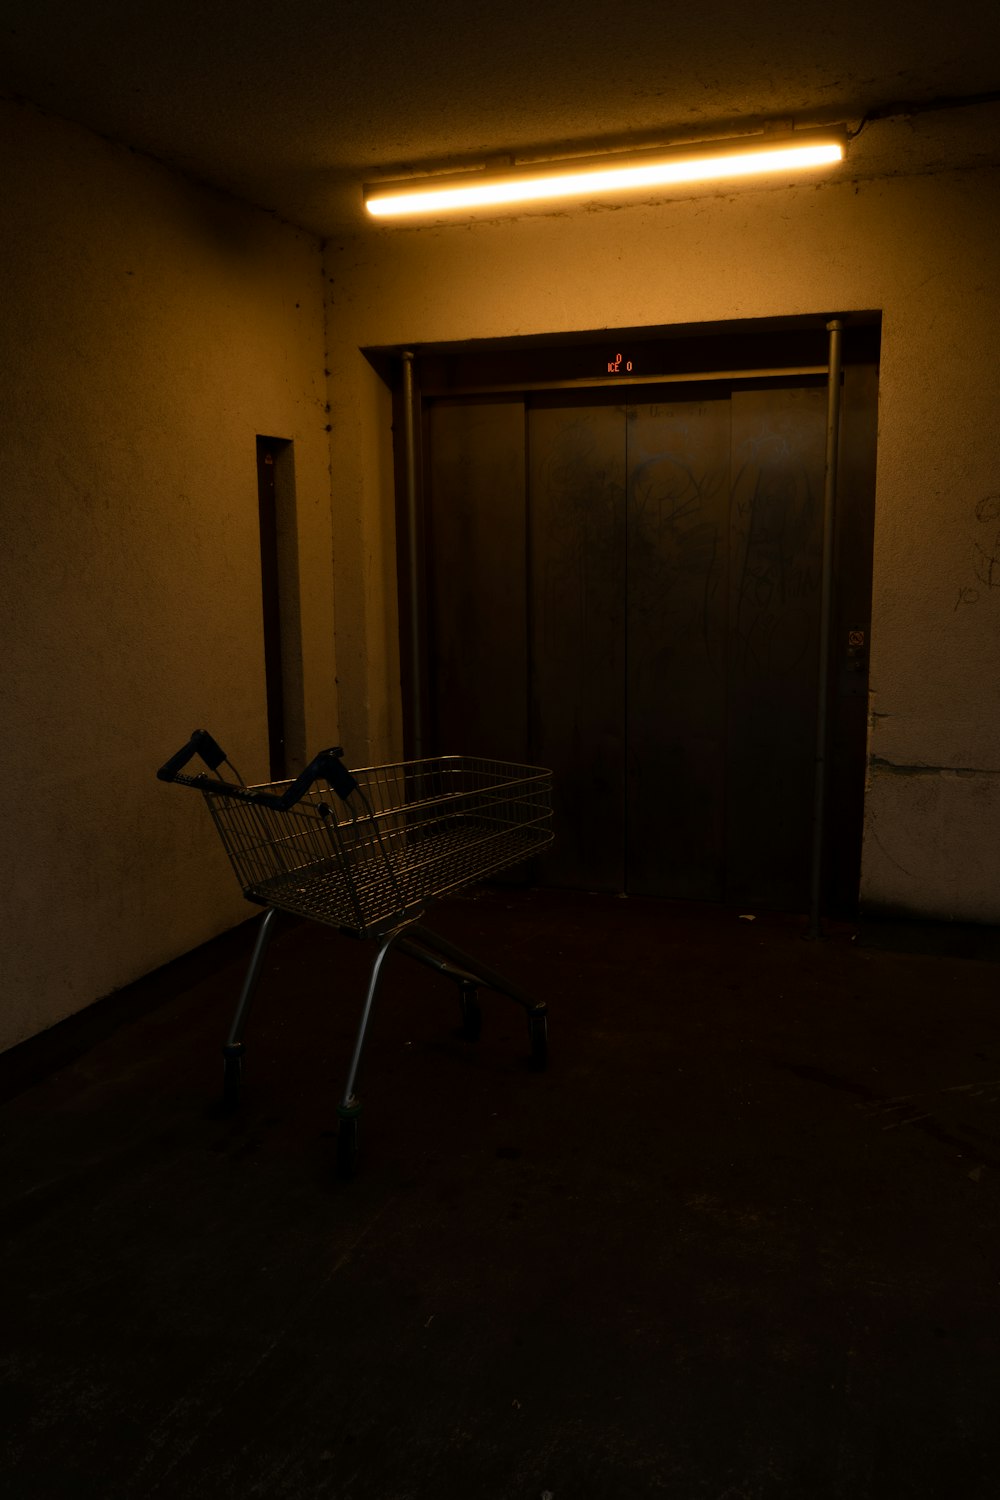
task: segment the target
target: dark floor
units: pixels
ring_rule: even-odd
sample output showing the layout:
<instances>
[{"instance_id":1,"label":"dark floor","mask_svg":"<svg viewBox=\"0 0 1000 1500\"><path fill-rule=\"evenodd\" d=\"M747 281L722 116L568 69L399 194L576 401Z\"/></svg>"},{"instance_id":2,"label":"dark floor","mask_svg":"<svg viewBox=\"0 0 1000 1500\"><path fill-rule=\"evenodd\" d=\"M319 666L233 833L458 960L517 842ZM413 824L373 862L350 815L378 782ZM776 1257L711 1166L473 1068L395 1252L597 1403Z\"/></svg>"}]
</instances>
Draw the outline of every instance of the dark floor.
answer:
<instances>
[{"instance_id":1,"label":"dark floor","mask_svg":"<svg viewBox=\"0 0 1000 1500\"><path fill-rule=\"evenodd\" d=\"M288 922L274 943L250 1034L244 1107L228 1119L215 1106L222 1042L252 932L246 927L0 1061L3 1188L2 1462L9 1496L169 1500L330 1496L342 1500L620 1500L663 1494L682 1500L895 1500L1000 1494L1000 1117L1000 970L990 958L920 950L920 928L807 941L798 922L632 899L497 889L438 907L438 929L529 985L550 1004L551 1068L530 1072L523 1014L501 997L487 997L483 1040L462 1041L453 987L402 957L393 957L366 1070L362 1172L349 1184L333 1177L335 1108L372 946Z\"/></svg>"}]
</instances>

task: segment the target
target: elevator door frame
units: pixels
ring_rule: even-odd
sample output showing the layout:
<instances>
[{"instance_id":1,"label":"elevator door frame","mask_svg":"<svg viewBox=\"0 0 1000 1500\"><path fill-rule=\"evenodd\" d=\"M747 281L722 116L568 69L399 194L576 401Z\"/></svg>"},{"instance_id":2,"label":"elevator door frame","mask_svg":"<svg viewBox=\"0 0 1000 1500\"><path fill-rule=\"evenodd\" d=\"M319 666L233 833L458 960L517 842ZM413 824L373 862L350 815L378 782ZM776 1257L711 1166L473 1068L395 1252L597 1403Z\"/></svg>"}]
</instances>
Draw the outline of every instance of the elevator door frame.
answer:
<instances>
[{"instance_id":1,"label":"elevator door frame","mask_svg":"<svg viewBox=\"0 0 1000 1500\"><path fill-rule=\"evenodd\" d=\"M413 683L427 645L427 553L422 438L427 408L436 398L527 397L536 392L621 392L622 403L640 394L636 387L651 387L669 401L672 388L723 379L728 383L793 377L821 377L827 375L825 318L763 330L756 326L674 337L664 330L646 330L631 372L616 358L638 331L601 336L601 342L513 341L421 349L408 357L416 442L411 477L399 438L405 429L399 351L380 351L397 393L395 419L400 561L400 624L407 754L428 749L424 727L428 723L427 660L418 700ZM852 716L854 741L863 748L867 712L867 663L870 632L875 423L880 326L878 315L863 314L848 323L844 341L845 410L849 421L869 423L857 446L868 446L869 520L845 535L838 526L837 547L864 554L852 573L864 583L850 598L840 597L831 660L831 689L839 694L837 713ZM824 822L853 833L834 847L825 886L827 906L839 914L849 915L857 903L864 797L864 748L857 750L852 787L845 795L843 775ZM855 366L869 367L873 379L866 412L856 411L859 387L848 372ZM411 567L411 517L416 523L417 567ZM842 486L859 482L850 462L842 476ZM404 500L411 487L415 503L409 515ZM416 583L416 599L408 586L411 577ZM846 681L850 705L843 696Z\"/></svg>"}]
</instances>

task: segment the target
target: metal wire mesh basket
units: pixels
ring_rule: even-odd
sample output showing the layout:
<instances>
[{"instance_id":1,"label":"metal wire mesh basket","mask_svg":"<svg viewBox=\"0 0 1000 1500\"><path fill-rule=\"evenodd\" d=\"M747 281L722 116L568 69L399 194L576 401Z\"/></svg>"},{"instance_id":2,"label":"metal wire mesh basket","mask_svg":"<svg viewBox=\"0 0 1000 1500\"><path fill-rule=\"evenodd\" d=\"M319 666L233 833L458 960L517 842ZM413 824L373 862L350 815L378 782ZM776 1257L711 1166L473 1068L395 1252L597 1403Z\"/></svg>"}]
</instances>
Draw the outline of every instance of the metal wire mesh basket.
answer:
<instances>
[{"instance_id":1,"label":"metal wire mesh basket","mask_svg":"<svg viewBox=\"0 0 1000 1500\"><path fill-rule=\"evenodd\" d=\"M479 881L542 851L551 841L551 773L545 769L477 757L443 756L372 767L344 773L352 784L348 794L334 798L326 787L315 783L289 806L278 806L295 784L286 781L245 788L203 776L190 779L202 792L246 898L368 937L406 918L431 899Z\"/></svg>"}]
</instances>

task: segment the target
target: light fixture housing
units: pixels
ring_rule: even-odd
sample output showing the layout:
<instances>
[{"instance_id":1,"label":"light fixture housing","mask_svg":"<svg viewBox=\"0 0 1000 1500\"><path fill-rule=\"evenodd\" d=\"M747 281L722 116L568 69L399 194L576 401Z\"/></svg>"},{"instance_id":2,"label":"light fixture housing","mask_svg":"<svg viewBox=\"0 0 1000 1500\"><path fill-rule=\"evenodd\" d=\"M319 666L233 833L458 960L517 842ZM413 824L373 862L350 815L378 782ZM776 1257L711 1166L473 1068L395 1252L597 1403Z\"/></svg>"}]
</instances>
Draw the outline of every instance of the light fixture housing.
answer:
<instances>
[{"instance_id":1,"label":"light fixture housing","mask_svg":"<svg viewBox=\"0 0 1000 1500\"><path fill-rule=\"evenodd\" d=\"M729 139L704 141L696 144L525 164L499 170L483 169L365 184L364 201L368 212L379 219L469 213L491 208L571 199L591 201L615 198L619 195L697 182L777 175L835 164L844 158L847 132L841 128L762 133Z\"/></svg>"}]
</instances>

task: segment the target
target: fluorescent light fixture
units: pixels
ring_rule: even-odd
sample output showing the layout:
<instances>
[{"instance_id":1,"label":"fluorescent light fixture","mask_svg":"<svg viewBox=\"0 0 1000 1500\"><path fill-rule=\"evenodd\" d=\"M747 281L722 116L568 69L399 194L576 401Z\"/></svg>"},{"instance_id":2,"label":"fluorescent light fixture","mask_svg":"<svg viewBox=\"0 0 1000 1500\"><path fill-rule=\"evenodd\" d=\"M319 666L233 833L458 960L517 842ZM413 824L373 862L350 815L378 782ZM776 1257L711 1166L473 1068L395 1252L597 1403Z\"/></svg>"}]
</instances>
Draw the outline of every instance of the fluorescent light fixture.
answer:
<instances>
[{"instance_id":1,"label":"fluorescent light fixture","mask_svg":"<svg viewBox=\"0 0 1000 1500\"><path fill-rule=\"evenodd\" d=\"M498 171L480 170L365 185L365 206L372 215L385 218L467 212L499 206L574 198L592 200L607 196L703 181L746 178L826 166L844 159L846 133L836 130L803 130L784 135L768 134L699 143L693 146L536 163Z\"/></svg>"}]
</instances>

